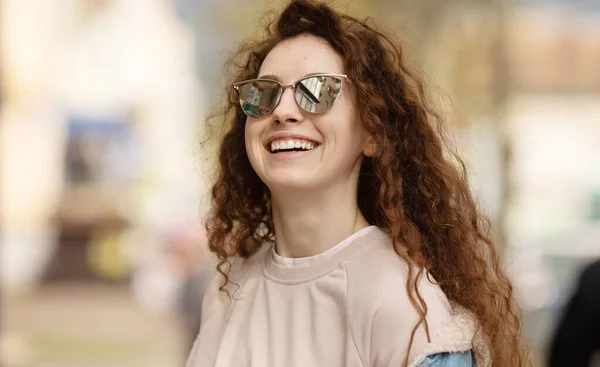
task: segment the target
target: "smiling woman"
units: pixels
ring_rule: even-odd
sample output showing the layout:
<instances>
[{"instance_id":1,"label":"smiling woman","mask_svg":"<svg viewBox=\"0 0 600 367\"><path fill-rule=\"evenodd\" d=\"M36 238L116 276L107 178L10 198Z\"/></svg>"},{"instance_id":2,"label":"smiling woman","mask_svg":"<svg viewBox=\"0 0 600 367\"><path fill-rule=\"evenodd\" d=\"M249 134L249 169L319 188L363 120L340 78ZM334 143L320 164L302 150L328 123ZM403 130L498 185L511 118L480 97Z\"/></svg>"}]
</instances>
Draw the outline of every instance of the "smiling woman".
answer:
<instances>
[{"instance_id":1,"label":"smiling woman","mask_svg":"<svg viewBox=\"0 0 600 367\"><path fill-rule=\"evenodd\" d=\"M210 249L217 255L219 272L204 300L202 327L188 361L188 367L209 366L478 366L514 367L528 365L520 340L520 323L513 305L511 286L500 267L496 249L483 228L485 221L473 201L460 158L445 150L443 137L434 124L440 122L427 100L420 79L408 69L396 40L349 16L338 14L325 4L294 0L268 28L265 41L244 45L237 55L241 60L229 96L229 125L219 150L220 172L212 191L213 211L207 225Z\"/></svg>"}]
</instances>

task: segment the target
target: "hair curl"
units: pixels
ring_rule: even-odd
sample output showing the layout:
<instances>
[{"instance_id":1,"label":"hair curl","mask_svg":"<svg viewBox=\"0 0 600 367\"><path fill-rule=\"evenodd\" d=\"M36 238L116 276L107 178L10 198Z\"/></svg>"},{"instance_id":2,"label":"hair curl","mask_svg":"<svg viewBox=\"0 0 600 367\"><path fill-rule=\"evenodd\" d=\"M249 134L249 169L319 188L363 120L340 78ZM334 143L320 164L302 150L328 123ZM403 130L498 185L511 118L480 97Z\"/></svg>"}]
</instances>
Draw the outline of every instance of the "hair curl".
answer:
<instances>
[{"instance_id":1,"label":"hair curl","mask_svg":"<svg viewBox=\"0 0 600 367\"><path fill-rule=\"evenodd\" d=\"M279 17L266 26L266 38L259 42L245 42L231 59L233 81L255 78L265 57L281 41L303 34L309 34L322 38L342 56L346 73L352 81L359 101L358 112L365 129L374 139L378 148L373 157L365 157L361 168L358 187L358 205L367 221L383 229L392 239L396 253L406 261L416 265L409 269L405 290L422 318L413 331L426 320L427 307L416 288L424 273L415 269L427 269L449 299L472 311L477 317L491 353L493 365L499 367L525 366L529 364L520 336L520 320L513 304L512 286L500 266L499 256L488 233L489 223L479 210L469 188L465 165L444 136L441 118L426 95L422 78L407 66L402 48L394 38L355 18L337 13L325 4L303 0L291 2ZM219 172L212 190L212 211L207 222L210 250L217 255L219 262L217 269L224 277L221 290L229 283L230 258L236 256L246 258L255 253L264 242L274 238L269 190L252 169L244 147L244 128L246 117L241 110L236 93L229 87L226 109L220 113L227 125L219 150Z\"/></svg>"}]
</instances>

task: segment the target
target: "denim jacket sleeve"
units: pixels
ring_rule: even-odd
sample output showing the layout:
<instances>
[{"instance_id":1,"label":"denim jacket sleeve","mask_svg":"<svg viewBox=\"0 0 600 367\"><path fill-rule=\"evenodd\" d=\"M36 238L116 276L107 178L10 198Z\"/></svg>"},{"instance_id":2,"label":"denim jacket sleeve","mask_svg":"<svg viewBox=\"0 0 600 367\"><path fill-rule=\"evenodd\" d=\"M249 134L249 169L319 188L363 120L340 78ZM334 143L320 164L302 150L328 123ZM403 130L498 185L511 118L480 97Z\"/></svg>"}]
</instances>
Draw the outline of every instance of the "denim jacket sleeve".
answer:
<instances>
[{"instance_id":1,"label":"denim jacket sleeve","mask_svg":"<svg viewBox=\"0 0 600 367\"><path fill-rule=\"evenodd\" d=\"M472 351L470 350L465 352L448 352L433 354L426 357L417 367L475 367Z\"/></svg>"}]
</instances>

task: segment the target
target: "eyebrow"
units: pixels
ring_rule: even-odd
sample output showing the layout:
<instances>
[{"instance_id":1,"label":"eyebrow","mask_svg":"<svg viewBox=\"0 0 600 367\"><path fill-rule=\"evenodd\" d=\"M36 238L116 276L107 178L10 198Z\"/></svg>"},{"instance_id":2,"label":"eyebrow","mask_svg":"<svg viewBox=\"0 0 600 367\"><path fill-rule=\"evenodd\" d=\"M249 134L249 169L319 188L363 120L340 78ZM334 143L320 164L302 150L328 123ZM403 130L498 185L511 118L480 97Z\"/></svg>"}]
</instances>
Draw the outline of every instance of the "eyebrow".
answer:
<instances>
[{"instance_id":1,"label":"eyebrow","mask_svg":"<svg viewBox=\"0 0 600 367\"><path fill-rule=\"evenodd\" d=\"M266 74L268 75L263 75L258 77L257 79L262 79L275 80L281 82L280 78L278 76L271 74ZM298 79L299 80L300 80L313 75L325 74L327 73L321 72L311 72L313 73L309 73L305 74Z\"/></svg>"}]
</instances>

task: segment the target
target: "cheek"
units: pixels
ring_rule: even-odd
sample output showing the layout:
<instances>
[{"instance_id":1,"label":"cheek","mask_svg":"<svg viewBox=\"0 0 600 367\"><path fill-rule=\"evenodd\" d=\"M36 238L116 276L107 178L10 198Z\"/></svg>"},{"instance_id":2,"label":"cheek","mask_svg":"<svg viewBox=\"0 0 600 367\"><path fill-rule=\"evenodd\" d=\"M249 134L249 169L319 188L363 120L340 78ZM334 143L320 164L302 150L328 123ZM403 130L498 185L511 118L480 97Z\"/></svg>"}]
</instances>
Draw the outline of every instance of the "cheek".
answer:
<instances>
[{"instance_id":1,"label":"cheek","mask_svg":"<svg viewBox=\"0 0 600 367\"><path fill-rule=\"evenodd\" d=\"M349 145L359 147L363 141L363 129L358 117L357 112L351 105L347 104L348 101L343 101L345 102L335 114L331 120L332 124L329 128L333 131L336 140L336 144Z\"/></svg>"},{"instance_id":2,"label":"cheek","mask_svg":"<svg viewBox=\"0 0 600 367\"><path fill-rule=\"evenodd\" d=\"M355 125L358 120L358 111L356 107L355 97L351 90L343 90L342 93L338 99L336 108L338 107L336 110L339 114L342 119L350 125Z\"/></svg>"},{"instance_id":3,"label":"cheek","mask_svg":"<svg viewBox=\"0 0 600 367\"><path fill-rule=\"evenodd\" d=\"M253 145L254 133L251 128L250 129L247 123L245 129L244 134L245 132L244 141L244 148L248 157L252 162L253 159L253 148L252 150Z\"/></svg>"},{"instance_id":4,"label":"cheek","mask_svg":"<svg viewBox=\"0 0 600 367\"><path fill-rule=\"evenodd\" d=\"M245 136L244 138L246 151L250 159L254 157L259 153L259 149L261 146L261 134L262 130L258 121L247 121L245 128Z\"/></svg>"},{"instance_id":5,"label":"cheek","mask_svg":"<svg viewBox=\"0 0 600 367\"><path fill-rule=\"evenodd\" d=\"M253 141L254 140L258 138L257 133L256 124L252 124L251 121L247 121L245 124L244 130L245 134L245 142L247 147L251 146L251 145Z\"/></svg>"}]
</instances>

